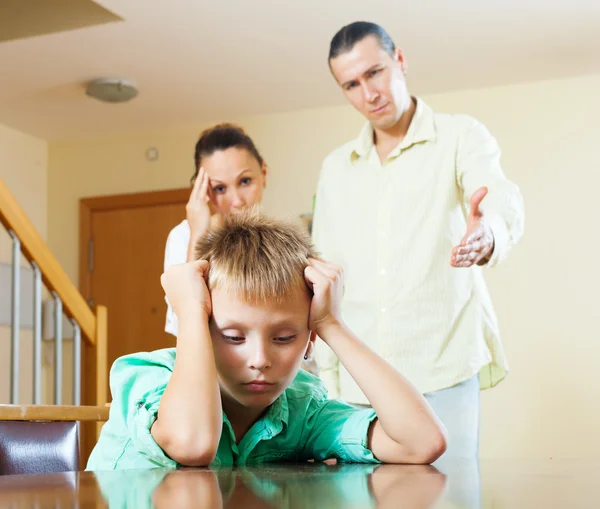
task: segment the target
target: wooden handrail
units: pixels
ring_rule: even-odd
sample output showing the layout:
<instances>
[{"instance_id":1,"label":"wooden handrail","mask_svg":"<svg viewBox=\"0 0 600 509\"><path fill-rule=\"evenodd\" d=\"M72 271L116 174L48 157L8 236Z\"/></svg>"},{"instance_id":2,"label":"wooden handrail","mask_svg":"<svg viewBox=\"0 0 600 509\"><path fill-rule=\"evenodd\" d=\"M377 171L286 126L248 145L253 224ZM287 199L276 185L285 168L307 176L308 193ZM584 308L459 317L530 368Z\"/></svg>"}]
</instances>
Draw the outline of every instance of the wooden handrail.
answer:
<instances>
[{"instance_id":1,"label":"wooden handrail","mask_svg":"<svg viewBox=\"0 0 600 509\"><path fill-rule=\"evenodd\" d=\"M45 405L0 405L0 421L81 421L104 422L108 420L109 412L109 408L105 406L79 406Z\"/></svg>"},{"instance_id":2,"label":"wooden handrail","mask_svg":"<svg viewBox=\"0 0 600 509\"><path fill-rule=\"evenodd\" d=\"M40 269L44 283L49 290L56 292L62 301L65 314L70 318L75 319L80 326L84 337L91 345L95 345L97 328L96 317L76 287L65 272L54 255L33 225L20 205L1 178L0 180L0 221L6 229L14 231L20 240L23 253L30 261L35 262Z\"/></svg>"}]
</instances>

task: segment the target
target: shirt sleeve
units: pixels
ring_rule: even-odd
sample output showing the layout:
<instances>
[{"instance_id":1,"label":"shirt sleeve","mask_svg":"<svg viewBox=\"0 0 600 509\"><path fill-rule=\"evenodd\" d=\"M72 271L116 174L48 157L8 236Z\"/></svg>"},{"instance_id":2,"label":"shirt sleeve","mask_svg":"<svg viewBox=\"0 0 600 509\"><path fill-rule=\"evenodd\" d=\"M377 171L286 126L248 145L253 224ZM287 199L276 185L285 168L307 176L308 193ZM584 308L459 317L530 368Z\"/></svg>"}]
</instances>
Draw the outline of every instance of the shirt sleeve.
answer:
<instances>
[{"instance_id":1,"label":"shirt sleeve","mask_svg":"<svg viewBox=\"0 0 600 509\"><path fill-rule=\"evenodd\" d=\"M165 248L164 265L164 272L172 265L185 263L187 259L187 252L189 239L185 237L182 223L171 230L167 239ZM166 332L176 336L178 331L178 319L165 295L165 300L167 304L167 309L165 327Z\"/></svg>"},{"instance_id":2,"label":"shirt sleeve","mask_svg":"<svg viewBox=\"0 0 600 509\"><path fill-rule=\"evenodd\" d=\"M306 457L321 461L334 458L342 462L355 463L380 463L368 447L368 434L371 423L378 417L373 409L358 409L339 399L324 401L316 401L312 403L307 412L304 425L305 435L304 453Z\"/></svg>"},{"instance_id":3,"label":"shirt sleeve","mask_svg":"<svg viewBox=\"0 0 600 509\"><path fill-rule=\"evenodd\" d=\"M333 247L331 244L332 222L328 217L326 204L327 202L324 196L325 192L325 164L320 175L316 196L313 216L312 235L312 239L316 249L324 259L333 259ZM319 370L319 374L329 394L329 398L336 398L340 396L339 377L339 361L337 357L329 347L319 338L315 346L315 352L314 357Z\"/></svg>"},{"instance_id":4,"label":"shirt sleeve","mask_svg":"<svg viewBox=\"0 0 600 509\"><path fill-rule=\"evenodd\" d=\"M114 412L116 418L122 417L130 442L137 455L136 463L150 463L155 466L172 467L176 466L176 462L169 458L153 439L150 430L156 420L161 398L171 377L174 364L174 349L146 352L125 356L116 360L111 370L110 377L110 383L113 400L111 404L111 420ZM114 468L118 468L119 457L115 463Z\"/></svg>"},{"instance_id":5,"label":"shirt sleeve","mask_svg":"<svg viewBox=\"0 0 600 509\"><path fill-rule=\"evenodd\" d=\"M467 128L459 138L456 167L458 183L463 192L464 206L467 213L469 209L469 201L472 194L479 188L484 186L488 187L488 193L481 203L480 209L494 236L494 251L487 265L492 267L504 260L510 250L519 240L523 234L524 224L524 208L522 196L518 187L505 176L500 164L501 151L496 140L482 124L473 119L469 118L469 124Z\"/></svg>"}]
</instances>

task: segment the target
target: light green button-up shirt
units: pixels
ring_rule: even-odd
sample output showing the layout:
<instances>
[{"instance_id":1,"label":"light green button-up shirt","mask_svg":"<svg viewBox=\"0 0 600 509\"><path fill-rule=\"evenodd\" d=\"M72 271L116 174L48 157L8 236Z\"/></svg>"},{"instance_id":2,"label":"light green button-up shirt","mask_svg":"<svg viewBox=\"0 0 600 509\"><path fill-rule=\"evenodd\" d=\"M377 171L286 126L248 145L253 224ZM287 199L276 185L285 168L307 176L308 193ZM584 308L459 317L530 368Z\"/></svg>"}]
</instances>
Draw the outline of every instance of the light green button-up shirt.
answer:
<instances>
[{"instance_id":1,"label":"light green button-up shirt","mask_svg":"<svg viewBox=\"0 0 600 509\"><path fill-rule=\"evenodd\" d=\"M328 400L326 388L317 377L301 370L292 383L237 444L228 417L223 413L223 428L216 458L212 466L317 460L335 458L343 462L377 463L378 461L367 447L368 430L376 415L372 409L358 409L340 400ZM161 398L172 374L176 356L175 348L151 352L144 352L121 357L113 365L110 375L112 398L109 421L104 425L99 440L90 457L86 470L132 469L181 466L165 454L152 437L150 430L156 419Z\"/></svg>"}]
</instances>

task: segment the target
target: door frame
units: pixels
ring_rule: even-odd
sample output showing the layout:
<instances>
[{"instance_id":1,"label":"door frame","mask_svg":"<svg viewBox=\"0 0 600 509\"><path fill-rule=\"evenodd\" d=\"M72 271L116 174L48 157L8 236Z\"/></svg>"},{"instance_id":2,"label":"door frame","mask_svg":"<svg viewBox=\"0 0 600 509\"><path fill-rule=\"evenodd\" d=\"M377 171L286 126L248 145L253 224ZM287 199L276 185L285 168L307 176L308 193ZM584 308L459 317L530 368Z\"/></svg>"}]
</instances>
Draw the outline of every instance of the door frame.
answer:
<instances>
[{"instance_id":1,"label":"door frame","mask_svg":"<svg viewBox=\"0 0 600 509\"><path fill-rule=\"evenodd\" d=\"M91 298L91 274L89 270L90 243L92 228L92 216L94 212L145 207L159 205L180 204L184 206L189 199L191 188L183 188L160 191L154 191L81 198L79 202L79 291L87 302ZM81 385L82 405L96 405L96 388L95 349L89 347L86 342L82 342L82 361ZM81 463L85 464L96 441L96 427L82 424L80 429ZM108 322L111 317L111 310L108 308ZM111 338L109 333L107 342L111 342Z\"/></svg>"}]
</instances>

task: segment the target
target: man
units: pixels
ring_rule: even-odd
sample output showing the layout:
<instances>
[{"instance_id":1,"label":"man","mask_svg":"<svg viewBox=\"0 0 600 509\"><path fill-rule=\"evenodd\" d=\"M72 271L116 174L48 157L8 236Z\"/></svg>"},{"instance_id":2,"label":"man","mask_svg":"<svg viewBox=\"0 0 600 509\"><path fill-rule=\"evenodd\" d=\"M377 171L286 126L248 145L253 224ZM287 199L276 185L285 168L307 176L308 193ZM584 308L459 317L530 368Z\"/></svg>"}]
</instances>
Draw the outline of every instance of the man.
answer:
<instances>
[{"instance_id":1,"label":"man","mask_svg":"<svg viewBox=\"0 0 600 509\"><path fill-rule=\"evenodd\" d=\"M376 351L406 376L426 397L448 430L448 456L476 457L478 452L479 418L479 389L492 387L504 378L507 370L496 318L482 272L484 266L493 267L504 258L523 233L523 204L519 189L507 179L500 168L500 148L484 126L469 116L436 114L422 100L410 96L406 83L406 61L403 53L379 25L358 21L341 29L330 42L329 69L349 101L368 121L358 138L333 151L324 161L318 186L313 227L314 243L323 256L344 267L346 279L343 313L348 325ZM321 343L316 357L331 397L340 396L354 404L366 404L366 399L329 349Z\"/></svg>"}]
</instances>

